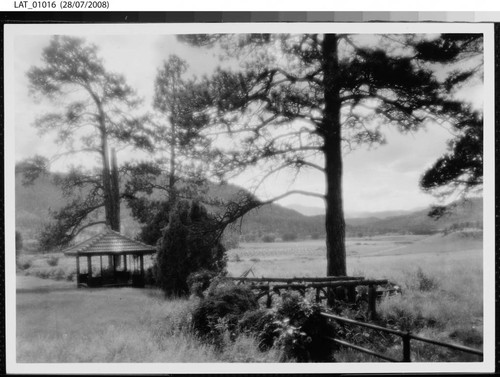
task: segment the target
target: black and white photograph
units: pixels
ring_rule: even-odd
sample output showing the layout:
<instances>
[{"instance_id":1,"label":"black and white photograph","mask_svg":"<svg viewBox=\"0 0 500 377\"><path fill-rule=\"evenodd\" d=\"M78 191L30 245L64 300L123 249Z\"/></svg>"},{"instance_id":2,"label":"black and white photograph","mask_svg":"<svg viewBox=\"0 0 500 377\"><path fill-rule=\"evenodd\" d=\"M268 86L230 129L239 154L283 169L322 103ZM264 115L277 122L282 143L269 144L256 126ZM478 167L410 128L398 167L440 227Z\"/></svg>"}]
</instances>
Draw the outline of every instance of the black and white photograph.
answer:
<instances>
[{"instance_id":1,"label":"black and white photograph","mask_svg":"<svg viewBox=\"0 0 500 377\"><path fill-rule=\"evenodd\" d=\"M492 365L494 334L494 208L493 25L468 23L390 23L188 24L35 24L5 26L5 168L7 220L6 225L7 353L19 372L36 366L48 371L85 371L142 372L202 371L209 362L213 372L240 369L261 371L344 372L394 371L481 372Z\"/></svg>"}]
</instances>

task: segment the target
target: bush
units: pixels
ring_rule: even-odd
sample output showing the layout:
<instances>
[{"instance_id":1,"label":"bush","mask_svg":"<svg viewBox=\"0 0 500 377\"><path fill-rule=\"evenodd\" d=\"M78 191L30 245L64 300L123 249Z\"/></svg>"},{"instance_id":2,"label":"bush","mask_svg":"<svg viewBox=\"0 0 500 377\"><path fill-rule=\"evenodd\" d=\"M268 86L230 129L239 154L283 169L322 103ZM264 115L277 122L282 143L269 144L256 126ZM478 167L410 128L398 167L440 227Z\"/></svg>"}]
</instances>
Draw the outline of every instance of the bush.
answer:
<instances>
[{"instance_id":1,"label":"bush","mask_svg":"<svg viewBox=\"0 0 500 377\"><path fill-rule=\"evenodd\" d=\"M320 239L320 234L316 232L311 234L311 238L312 240L316 240Z\"/></svg>"},{"instance_id":2,"label":"bush","mask_svg":"<svg viewBox=\"0 0 500 377\"><path fill-rule=\"evenodd\" d=\"M76 275L75 271L67 271L60 267L54 268L49 267L41 268L32 268L25 271L25 274L29 276L33 276L44 279L61 280L65 280L72 281Z\"/></svg>"},{"instance_id":3,"label":"bush","mask_svg":"<svg viewBox=\"0 0 500 377\"><path fill-rule=\"evenodd\" d=\"M417 283L416 288L421 291L425 292L435 290L438 286L439 285L437 281L434 277L430 276L423 272L423 270L419 267L416 273L416 281Z\"/></svg>"},{"instance_id":4,"label":"bush","mask_svg":"<svg viewBox=\"0 0 500 377\"><path fill-rule=\"evenodd\" d=\"M282 240L285 241L295 241L297 238L297 234L295 233L284 233L282 236Z\"/></svg>"},{"instance_id":5,"label":"bush","mask_svg":"<svg viewBox=\"0 0 500 377\"><path fill-rule=\"evenodd\" d=\"M146 269L144 276L144 281L145 285L155 286L156 285L155 274L154 270L155 266L151 266Z\"/></svg>"},{"instance_id":6,"label":"bush","mask_svg":"<svg viewBox=\"0 0 500 377\"><path fill-rule=\"evenodd\" d=\"M319 362L322 361L331 361L331 343L322 337L327 336L333 336L332 329L328 324L326 318L320 314L324 308L318 304L309 302L302 297L297 292L283 293L281 303L277 309L277 315L282 319L278 322L279 328L279 336L276 342L277 346L283 349L285 360L295 360L300 362L309 361Z\"/></svg>"},{"instance_id":7,"label":"bush","mask_svg":"<svg viewBox=\"0 0 500 377\"><path fill-rule=\"evenodd\" d=\"M257 309L258 305L257 298L247 286L237 286L233 283L216 281L210 288L207 297L201 300L193 312L192 319L192 326L196 335L219 348L223 346L223 338L225 332L230 332L234 336L237 329L238 320L242 317L245 312Z\"/></svg>"},{"instance_id":8,"label":"bush","mask_svg":"<svg viewBox=\"0 0 500 377\"><path fill-rule=\"evenodd\" d=\"M195 294L199 297L203 297L203 292L208 289L212 280L216 276L215 272L204 269L193 273L188 276L187 281L191 294Z\"/></svg>"},{"instance_id":9,"label":"bush","mask_svg":"<svg viewBox=\"0 0 500 377\"><path fill-rule=\"evenodd\" d=\"M259 343L259 349L263 351L275 347L283 351L282 361L331 361L331 346L322 336L332 334L326 320L320 313L322 309L321 305L309 303L299 295L294 293L283 294L281 302L276 309L259 309L256 297L247 286L237 286L231 282L215 279L209 290L209 295L199 303L192 316L193 329L198 336L220 349L229 341L233 341L239 336L255 336Z\"/></svg>"},{"instance_id":10,"label":"bush","mask_svg":"<svg viewBox=\"0 0 500 377\"><path fill-rule=\"evenodd\" d=\"M28 258L24 257L19 257L17 260L17 267L21 270L26 270L32 267L32 260Z\"/></svg>"},{"instance_id":11,"label":"bush","mask_svg":"<svg viewBox=\"0 0 500 377\"><path fill-rule=\"evenodd\" d=\"M271 234L267 234L262 237L262 241L268 243L276 242L275 241L275 236Z\"/></svg>"},{"instance_id":12,"label":"bush","mask_svg":"<svg viewBox=\"0 0 500 377\"><path fill-rule=\"evenodd\" d=\"M59 257L55 256L49 256L46 261L49 266L57 266L59 259Z\"/></svg>"},{"instance_id":13,"label":"bush","mask_svg":"<svg viewBox=\"0 0 500 377\"><path fill-rule=\"evenodd\" d=\"M169 223L160 242L156 258L154 271L157 284L167 295L174 295L181 296L190 293L187 279L190 274L204 269L218 273L224 273L227 261L224 248L217 237L217 223L208 213L205 207L196 202L190 203L186 201L180 201L170 215Z\"/></svg>"},{"instance_id":14,"label":"bush","mask_svg":"<svg viewBox=\"0 0 500 377\"><path fill-rule=\"evenodd\" d=\"M239 331L242 333L256 336L259 343L259 349L263 351L267 350L273 346L279 334L279 328L280 328L277 315L274 310L266 309L257 309L257 310L246 312L239 322Z\"/></svg>"},{"instance_id":15,"label":"bush","mask_svg":"<svg viewBox=\"0 0 500 377\"><path fill-rule=\"evenodd\" d=\"M15 242L16 252L16 256L18 256L23 249L23 242L21 233L18 231L16 231L15 234Z\"/></svg>"}]
</instances>

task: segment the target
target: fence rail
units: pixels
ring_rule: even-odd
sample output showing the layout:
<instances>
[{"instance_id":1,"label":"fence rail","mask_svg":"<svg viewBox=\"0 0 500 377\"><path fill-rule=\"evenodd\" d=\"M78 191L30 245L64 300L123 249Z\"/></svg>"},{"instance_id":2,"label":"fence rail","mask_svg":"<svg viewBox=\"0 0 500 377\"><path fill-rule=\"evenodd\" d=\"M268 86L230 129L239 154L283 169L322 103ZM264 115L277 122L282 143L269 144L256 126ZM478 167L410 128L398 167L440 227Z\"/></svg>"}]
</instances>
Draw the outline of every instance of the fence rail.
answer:
<instances>
[{"instance_id":1,"label":"fence rail","mask_svg":"<svg viewBox=\"0 0 500 377\"><path fill-rule=\"evenodd\" d=\"M396 362L411 362L411 346L410 341L414 340L467 353L483 357L483 352L479 350L459 345L442 342L414 335L410 332L406 332L388 328L368 323L358 321L324 312L320 313L328 319L334 320L340 322L359 326L395 335L401 337L403 345L403 355L402 360L397 360L388 356L381 354L363 347L352 344L342 340L330 337L324 337L335 343L350 348L355 349L359 351L379 358L387 361Z\"/></svg>"},{"instance_id":2,"label":"fence rail","mask_svg":"<svg viewBox=\"0 0 500 377\"><path fill-rule=\"evenodd\" d=\"M368 313L373 320L376 316L376 301L377 297L381 292L377 292L376 287L386 285L389 283L387 279L366 279L362 277L337 276L319 277L300 277L288 278L266 277L250 277L243 276L239 277L227 277L226 279L242 283L249 284L251 288L258 291L257 298L267 296L266 306L270 308L272 301L271 294L280 294L280 291L295 290L305 295L307 290L311 289L315 291L316 301L319 302L324 299L328 299L333 298L350 302L355 302L357 294L356 289L359 285L367 287L366 297L368 304Z\"/></svg>"},{"instance_id":3,"label":"fence rail","mask_svg":"<svg viewBox=\"0 0 500 377\"><path fill-rule=\"evenodd\" d=\"M249 282L283 282L287 283L304 282L331 282L340 281L363 280L364 277L338 276L331 276L329 277L301 277L287 278L265 277L226 277L226 279L234 281Z\"/></svg>"}]
</instances>

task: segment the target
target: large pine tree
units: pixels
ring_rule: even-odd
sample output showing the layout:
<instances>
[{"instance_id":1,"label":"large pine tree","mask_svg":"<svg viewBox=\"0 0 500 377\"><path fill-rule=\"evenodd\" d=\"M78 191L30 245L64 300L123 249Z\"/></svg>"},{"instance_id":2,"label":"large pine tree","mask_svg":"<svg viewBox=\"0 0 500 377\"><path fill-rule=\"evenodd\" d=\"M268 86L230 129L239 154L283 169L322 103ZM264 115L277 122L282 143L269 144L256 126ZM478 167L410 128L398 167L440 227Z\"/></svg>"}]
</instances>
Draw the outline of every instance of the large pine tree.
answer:
<instances>
[{"instance_id":1,"label":"large pine tree","mask_svg":"<svg viewBox=\"0 0 500 377\"><path fill-rule=\"evenodd\" d=\"M67 174L58 176L57 183L62 187L64 195L69 199L69 203L53 214L54 221L47 225L41 235L41 247L48 248L64 245L71 241L82 229L98 224L103 223L120 232L120 201L118 171L110 169L114 159L110 145L131 144L140 148L150 148L151 144L144 117L134 115L140 101L123 76L107 70L98 53L98 48L81 38L65 36L54 36L47 47L42 50L42 65L32 67L27 74L30 82L30 89L32 94L52 104L52 111L48 112L37 119L34 126L42 133L53 132L57 134L56 142L65 148L62 155L72 154L95 155L100 163L100 168L90 171L80 168L74 168ZM30 179L36 178L38 172L46 168L48 159L36 157L29 160L25 167ZM104 208L104 219L99 214L100 208Z\"/></svg>"},{"instance_id":2,"label":"large pine tree","mask_svg":"<svg viewBox=\"0 0 500 377\"><path fill-rule=\"evenodd\" d=\"M300 170L307 168L319 170L325 175L325 193L296 191L283 194L300 193L324 199L326 208L327 275L346 275L345 228L342 194L343 150L367 143L384 142L382 127L393 126L403 132L414 131L427 124L431 126L437 122L451 125L468 110L461 102L454 100L449 91L449 87L468 80L473 73L473 68L456 68L470 44L481 47L482 35L414 35L274 34L216 35L182 35L181 40L199 46L211 47L217 45L232 59L240 62L240 69L221 68L205 82L205 93L213 101L205 109L213 135L225 134L224 144L220 149L218 165L220 171L233 173L251 166L265 166L264 178L286 169Z\"/></svg>"}]
</instances>

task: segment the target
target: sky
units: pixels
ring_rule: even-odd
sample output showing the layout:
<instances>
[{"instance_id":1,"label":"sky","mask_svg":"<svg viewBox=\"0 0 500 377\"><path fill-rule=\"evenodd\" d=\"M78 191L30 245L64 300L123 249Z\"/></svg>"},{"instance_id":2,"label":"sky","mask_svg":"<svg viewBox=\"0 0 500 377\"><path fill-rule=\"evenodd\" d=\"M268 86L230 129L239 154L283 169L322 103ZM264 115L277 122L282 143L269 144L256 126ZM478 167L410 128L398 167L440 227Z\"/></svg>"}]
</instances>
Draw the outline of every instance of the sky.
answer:
<instances>
[{"instance_id":1,"label":"sky","mask_svg":"<svg viewBox=\"0 0 500 377\"><path fill-rule=\"evenodd\" d=\"M448 130L437 125L430 126L412 134L403 135L388 126L383 129L388 143L374 148L363 147L344 155L344 206L346 212L369 212L395 210L408 210L424 207L436 202L435 198L419 189L418 182L421 175L436 159L446 151L446 141L452 137ZM187 60L194 75L208 73L217 65L218 60L213 51L190 47L177 41L173 35L87 35L86 40L97 45L107 69L124 75L129 83L145 101L148 107L151 102L154 81L158 67L171 54L177 54ZM18 35L14 39L15 136L15 160L19 161L37 154L51 156L58 150L53 142L54 134L39 135L32 125L36 117L53 108L47 101L38 102L29 94L26 73L31 66L41 64L41 50L49 44L50 35ZM324 189L324 178L321 173L310 170L302 172L294 181L292 175L282 174L268 180L256 193L262 199L273 197L291 189L298 189L322 193ZM323 207L323 200L302 196L291 196L279 201L283 205L299 204L304 206ZM80 160L62 159L53 167L57 170L64 170L69 163L91 165L96 162L80 156ZM481 86L464 91L463 96L472 100L477 106L481 105ZM247 188L255 178L254 172L247 172L231 182ZM136 152L122 151L118 157L121 161L142 157Z\"/></svg>"}]
</instances>

